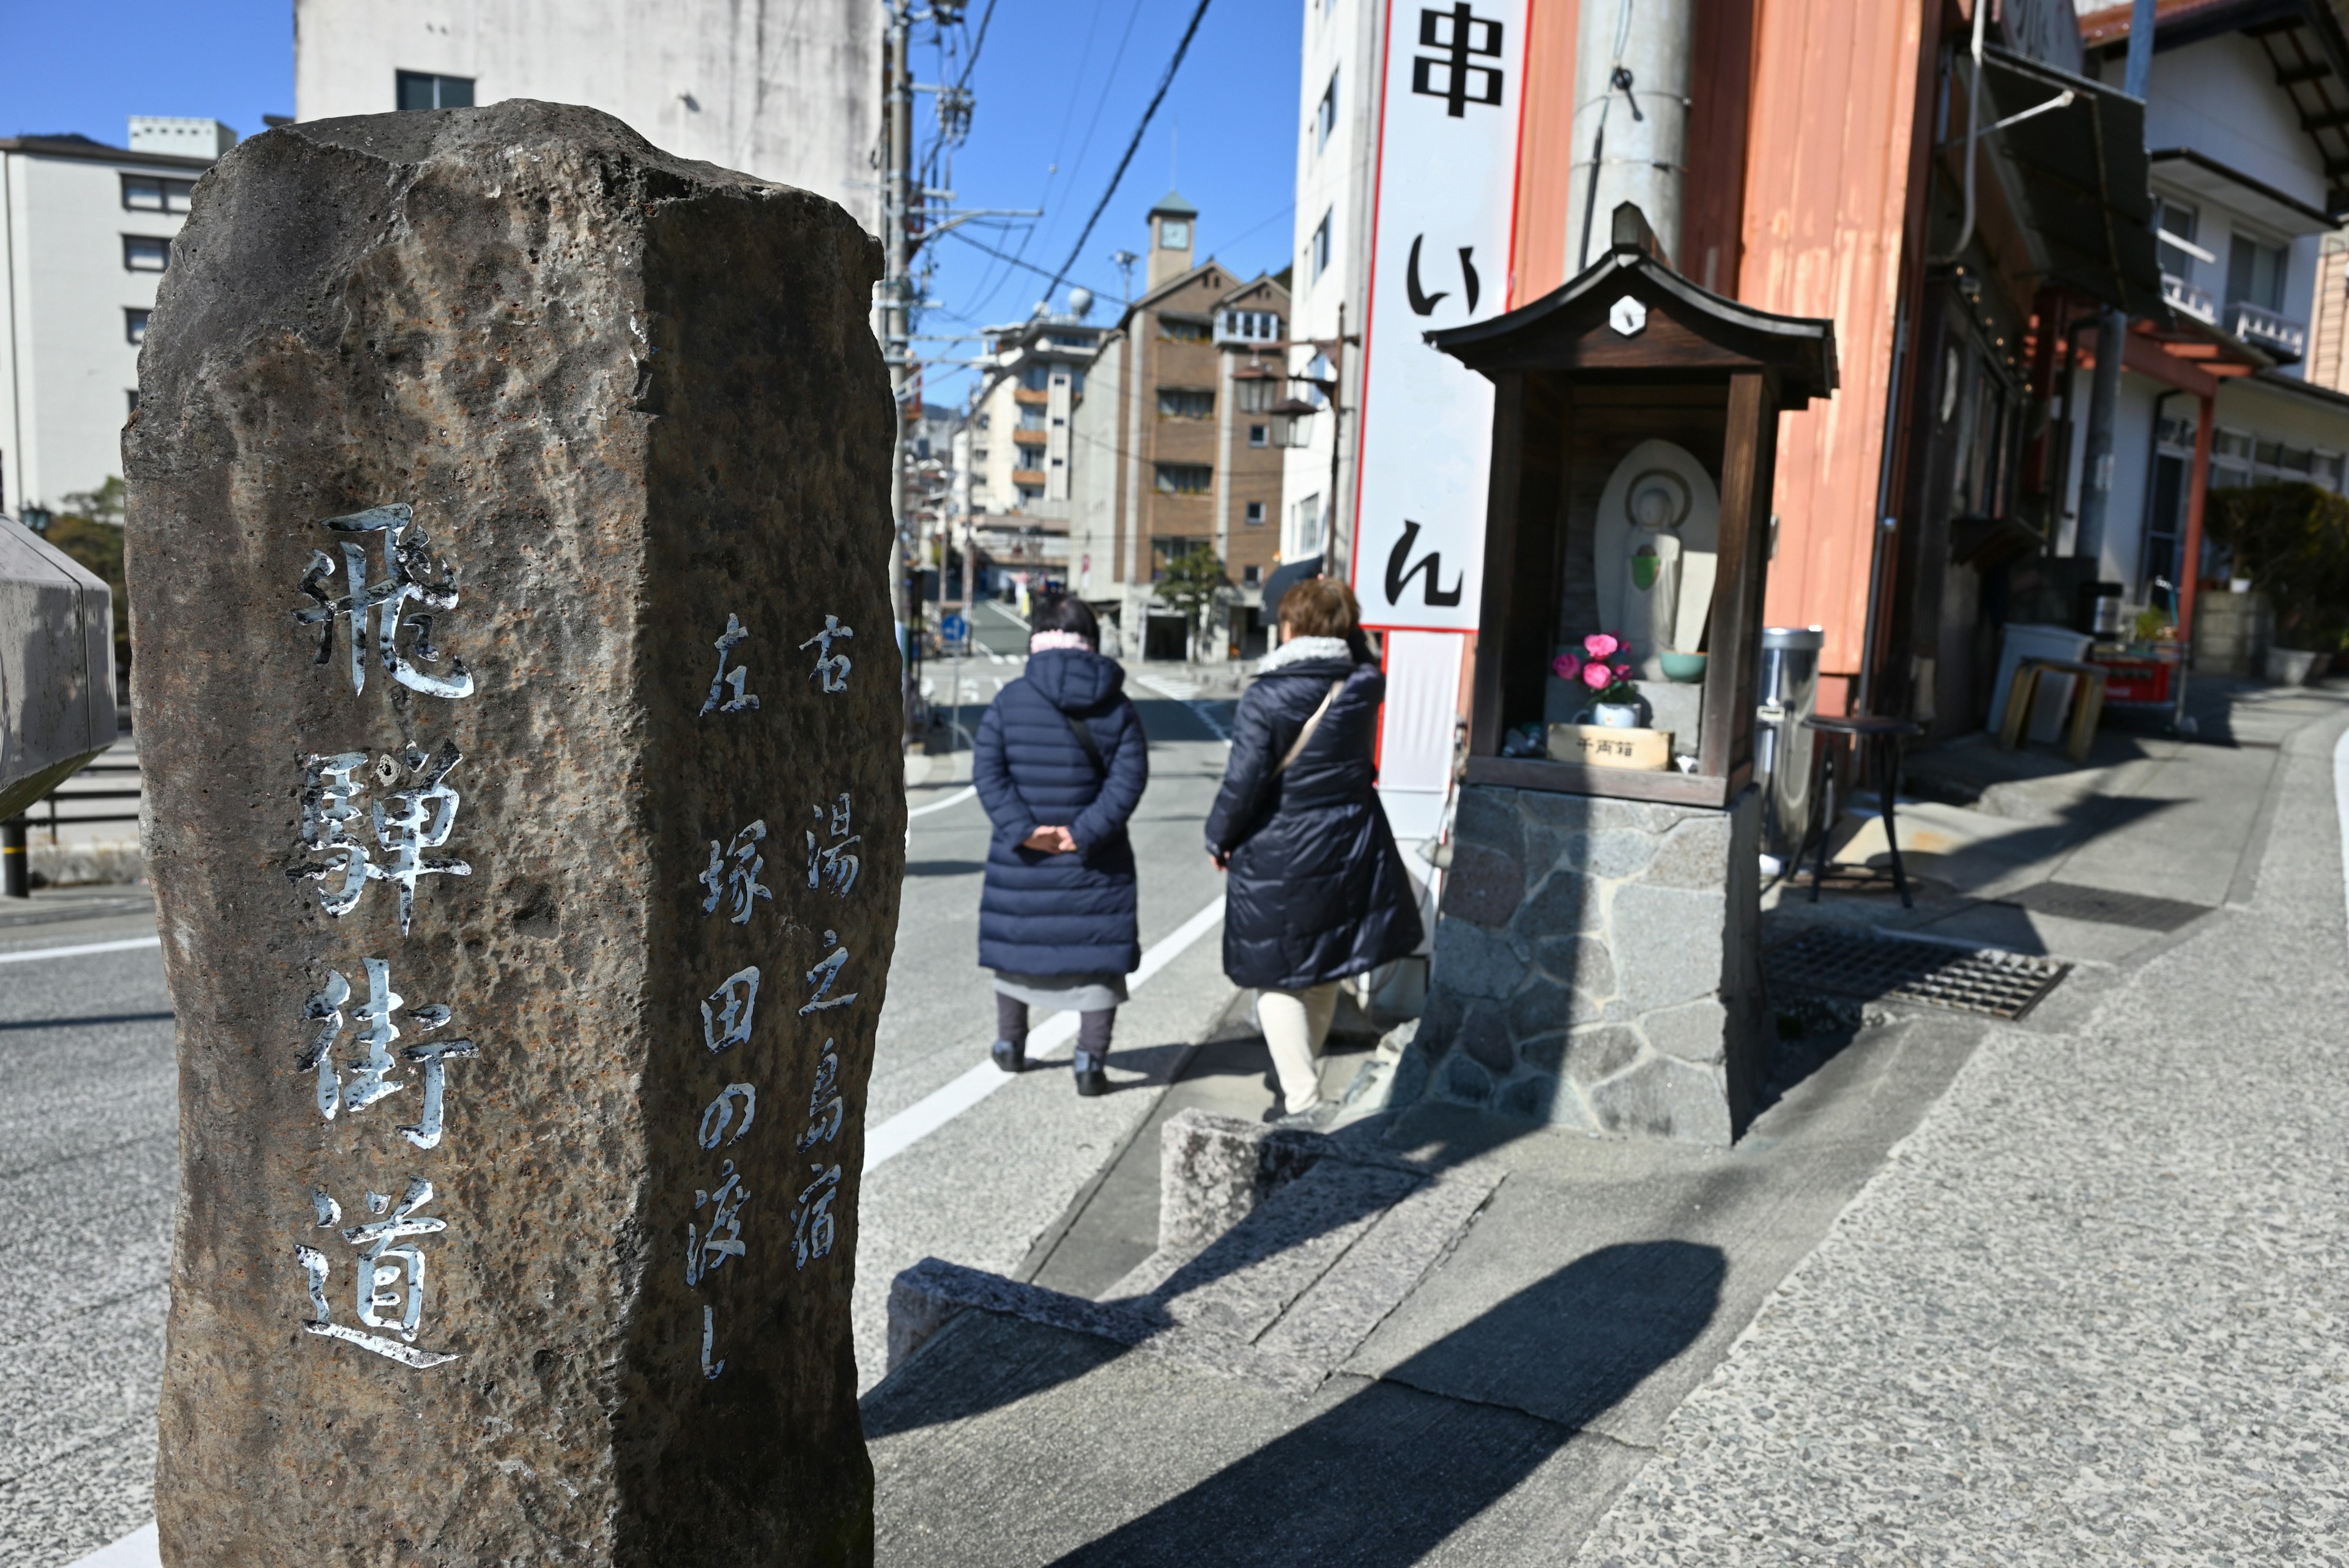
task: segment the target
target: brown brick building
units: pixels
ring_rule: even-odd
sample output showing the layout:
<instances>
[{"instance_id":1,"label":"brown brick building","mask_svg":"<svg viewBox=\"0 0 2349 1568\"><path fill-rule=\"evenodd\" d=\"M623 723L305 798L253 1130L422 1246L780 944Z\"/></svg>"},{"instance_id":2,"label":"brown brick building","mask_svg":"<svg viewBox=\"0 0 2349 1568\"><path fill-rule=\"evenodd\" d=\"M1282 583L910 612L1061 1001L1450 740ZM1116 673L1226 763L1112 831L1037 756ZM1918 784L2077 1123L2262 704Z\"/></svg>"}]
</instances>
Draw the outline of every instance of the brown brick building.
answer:
<instances>
[{"instance_id":1,"label":"brown brick building","mask_svg":"<svg viewBox=\"0 0 2349 1568\"><path fill-rule=\"evenodd\" d=\"M1260 583L1278 562L1282 458L1290 423L1274 410L1285 397L1279 342L1285 334L1290 297L1279 278L1237 279L1214 259L1193 265L1195 210L1172 192L1152 209L1148 286L1102 340L1072 426L1070 581L1077 592L1120 623L1122 649L1127 656L1181 657L1184 653L1181 617L1153 594L1151 585L1170 559L1201 545L1224 563L1232 599L1198 657L1215 659L1261 649Z\"/></svg>"}]
</instances>

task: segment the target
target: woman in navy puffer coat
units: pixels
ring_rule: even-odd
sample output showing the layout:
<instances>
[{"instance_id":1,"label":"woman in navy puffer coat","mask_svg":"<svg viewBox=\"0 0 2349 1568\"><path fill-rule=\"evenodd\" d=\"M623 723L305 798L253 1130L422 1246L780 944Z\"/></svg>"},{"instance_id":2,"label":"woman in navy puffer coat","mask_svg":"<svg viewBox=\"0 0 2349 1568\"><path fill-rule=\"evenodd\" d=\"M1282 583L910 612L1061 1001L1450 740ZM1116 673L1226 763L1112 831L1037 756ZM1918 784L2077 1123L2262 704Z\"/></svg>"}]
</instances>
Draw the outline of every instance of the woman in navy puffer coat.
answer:
<instances>
[{"instance_id":1,"label":"woman in navy puffer coat","mask_svg":"<svg viewBox=\"0 0 2349 1568\"><path fill-rule=\"evenodd\" d=\"M1335 1012L1338 981L1413 952L1423 937L1415 887L1404 867L1374 787L1373 756L1385 678L1361 642L1354 595L1342 583L1318 577L1291 587L1278 605L1282 645L1263 660L1237 712L1226 779L1206 825L1207 852L1228 875L1224 940L1225 971L1236 984L1258 989L1257 1016L1271 1052L1290 1122L1318 1127L1328 1125L1337 1107L1319 1096L1317 1059Z\"/></svg>"},{"instance_id":2,"label":"woman in navy puffer coat","mask_svg":"<svg viewBox=\"0 0 2349 1568\"><path fill-rule=\"evenodd\" d=\"M1081 1016L1074 1075L1081 1096L1106 1092L1105 1065L1116 1007L1126 999L1125 977L1139 964L1135 862L1125 827L1148 783L1147 742L1118 665L1098 653L1098 623L1081 600L1063 597L1040 606L1033 619L1030 654L1024 677L1005 686L983 716L975 743L973 782L993 824L980 908L979 962L997 971L998 1037L991 1051L998 1066L1009 1073L1022 1069L1030 1005L1075 1010Z\"/></svg>"}]
</instances>

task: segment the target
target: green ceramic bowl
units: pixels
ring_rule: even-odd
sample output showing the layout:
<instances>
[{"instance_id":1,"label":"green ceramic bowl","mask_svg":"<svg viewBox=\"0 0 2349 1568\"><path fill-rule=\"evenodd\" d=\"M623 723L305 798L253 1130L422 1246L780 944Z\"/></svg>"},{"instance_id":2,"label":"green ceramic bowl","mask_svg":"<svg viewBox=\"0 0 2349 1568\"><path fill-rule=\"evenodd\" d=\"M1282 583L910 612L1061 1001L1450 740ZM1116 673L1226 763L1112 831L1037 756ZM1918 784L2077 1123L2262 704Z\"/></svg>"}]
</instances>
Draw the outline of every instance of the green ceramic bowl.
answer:
<instances>
[{"instance_id":1,"label":"green ceramic bowl","mask_svg":"<svg viewBox=\"0 0 2349 1568\"><path fill-rule=\"evenodd\" d=\"M1663 672L1670 680L1680 683L1700 683L1703 680L1708 655L1702 652L1686 652L1665 650L1659 655Z\"/></svg>"}]
</instances>

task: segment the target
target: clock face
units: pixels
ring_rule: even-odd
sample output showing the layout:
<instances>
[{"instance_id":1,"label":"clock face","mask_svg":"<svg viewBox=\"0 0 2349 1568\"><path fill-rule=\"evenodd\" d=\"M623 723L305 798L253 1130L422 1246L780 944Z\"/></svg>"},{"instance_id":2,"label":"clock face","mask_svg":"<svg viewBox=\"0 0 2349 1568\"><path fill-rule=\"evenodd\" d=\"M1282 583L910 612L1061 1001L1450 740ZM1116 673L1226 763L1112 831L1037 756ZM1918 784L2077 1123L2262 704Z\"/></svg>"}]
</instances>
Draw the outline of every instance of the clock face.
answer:
<instances>
[{"instance_id":1,"label":"clock face","mask_svg":"<svg viewBox=\"0 0 2349 1568\"><path fill-rule=\"evenodd\" d=\"M1186 221L1167 220L1161 223L1162 247L1172 249L1185 249L1190 245L1189 225Z\"/></svg>"}]
</instances>

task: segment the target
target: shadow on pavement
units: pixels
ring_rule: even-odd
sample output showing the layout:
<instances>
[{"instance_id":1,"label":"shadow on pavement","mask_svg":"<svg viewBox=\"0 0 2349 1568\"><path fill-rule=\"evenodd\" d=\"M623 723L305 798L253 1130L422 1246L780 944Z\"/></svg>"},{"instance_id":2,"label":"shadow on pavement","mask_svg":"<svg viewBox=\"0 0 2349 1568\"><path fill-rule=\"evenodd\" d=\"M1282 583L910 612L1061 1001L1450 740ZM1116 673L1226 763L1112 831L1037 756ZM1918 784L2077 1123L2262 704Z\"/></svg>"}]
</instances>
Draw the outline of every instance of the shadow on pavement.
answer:
<instances>
[{"instance_id":1,"label":"shadow on pavement","mask_svg":"<svg viewBox=\"0 0 2349 1568\"><path fill-rule=\"evenodd\" d=\"M1340 1563L1388 1568L1414 1563L1513 1489L1573 1437L1688 1347L1708 1326L1718 1306L1727 1259L1717 1248L1673 1240L1601 1247L1520 1292L1327 1411L1108 1534L1058 1560L1061 1564ZM1417 1389L1486 1382L1496 1362L1548 1386L1543 1407L1569 1414L1563 1423L1500 1406L1432 1396Z\"/></svg>"}]
</instances>

